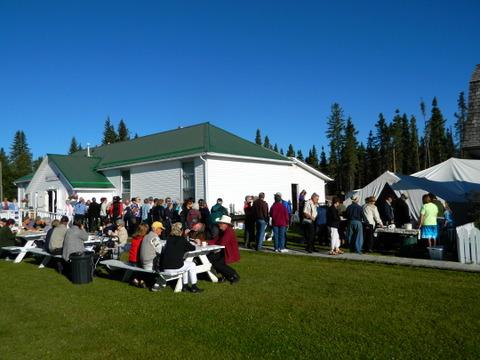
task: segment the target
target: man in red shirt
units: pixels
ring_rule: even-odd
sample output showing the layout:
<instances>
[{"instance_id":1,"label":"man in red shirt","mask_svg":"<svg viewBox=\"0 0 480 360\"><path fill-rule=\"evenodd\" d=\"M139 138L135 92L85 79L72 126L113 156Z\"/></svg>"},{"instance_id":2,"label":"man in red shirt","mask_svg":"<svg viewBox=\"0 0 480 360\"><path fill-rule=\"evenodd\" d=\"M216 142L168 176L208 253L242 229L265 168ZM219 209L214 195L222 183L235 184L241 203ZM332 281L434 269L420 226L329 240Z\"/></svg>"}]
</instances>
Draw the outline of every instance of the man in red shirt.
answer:
<instances>
[{"instance_id":1,"label":"man in red shirt","mask_svg":"<svg viewBox=\"0 0 480 360\"><path fill-rule=\"evenodd\" d=\"M223 276L219 281L229 280L232 285L238 282L240 278L237 272L231 267L227 265L236 262L240 260L240 256L238 246L238 242L234 231L232 227L231 218L224 214L217 222L220 230L219 235L209 242L210 245L221 245L226 247L218 252L210 253L208 257L215 271Z\"/></svg>"},{"instance_id":2,"label":"man in red shirt","mask_svg":"<svg viewBox=\"0 0 480 360\"><path fill-rule=\"evenodd\" d=\"M274 197L274 201L275 201L270 210L270 216L272 220L273 231L274 235L274 244L275 252L286 252L289 250L285 249L285 239L286 229L289 223L289 217L288 212L282 201L281 193L276 193Z\"/></svg>"}]
</instances>

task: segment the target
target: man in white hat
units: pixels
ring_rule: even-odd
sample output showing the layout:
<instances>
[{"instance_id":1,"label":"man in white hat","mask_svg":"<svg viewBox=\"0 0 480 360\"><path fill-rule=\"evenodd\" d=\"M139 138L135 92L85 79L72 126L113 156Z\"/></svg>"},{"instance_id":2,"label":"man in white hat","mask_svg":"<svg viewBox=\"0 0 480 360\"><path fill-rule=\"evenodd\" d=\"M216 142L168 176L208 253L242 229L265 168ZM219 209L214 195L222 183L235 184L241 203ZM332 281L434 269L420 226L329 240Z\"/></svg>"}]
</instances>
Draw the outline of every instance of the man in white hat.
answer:
<instances>
[{"instance_id":1,"label":"man in white hat","mask_svg":"<svg viewBox=\"0 0 480 360\"><path fill-rule=\"evenodd\" d=\"M231 218L224 214L217 222L220 231L218 236L208 242L211 245L220 245L226 247L219 252L211 253L207 256L216 272L222 274L223 278L218 280L228 280L232 285L238 282L240 278L237 272L231 267L227 265L236 262L240 260L240 255L238 247L238 242L234 231L232 227Z\"/></svg>"},{"instance_id":2,"label":"man in white hat","mask_svg":"<svg viewBox=\"0 0 480 360\"><path fill-rule=\"evenodd\" d=\"M346 211L346 218L348 219L347 236L347 240L351 249L354 249L357 254L361 254L363 245L363 227L362 223L363 217L363 211L362 207L358 203L359 199L358 195L354 195L350 198L352 202L347 208Z\"/></svg>"}]
</instances>

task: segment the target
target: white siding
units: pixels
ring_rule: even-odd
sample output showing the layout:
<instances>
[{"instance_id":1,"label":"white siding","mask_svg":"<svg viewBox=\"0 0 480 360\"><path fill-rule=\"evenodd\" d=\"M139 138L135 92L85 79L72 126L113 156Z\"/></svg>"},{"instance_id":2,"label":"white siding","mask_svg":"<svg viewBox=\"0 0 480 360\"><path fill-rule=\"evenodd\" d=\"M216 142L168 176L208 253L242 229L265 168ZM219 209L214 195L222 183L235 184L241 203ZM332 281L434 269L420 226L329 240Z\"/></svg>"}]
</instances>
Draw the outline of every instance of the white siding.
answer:
<instances>
[{"instance_id":1,"label":"white siding","mask_svg":"<svg viewBox=\"0 0 480 360\"><path fill-rule=\"evenodd\" d=\"M281 191L283 200L292 200L291 184L298 184L298 193L304 188L309 194L316 192L319 194L321 202L325 200L325 182L321 179L305 170L294 165L240 160L209 158L207 161L208 205L212 206L218 197L223 198L224 204L227 208L233 204L237 213L243 212L243 206L245 195L257 195L261 192L265 193L267 202L272 205L274 194Z\"/></svg>"},{"instance_id":2,"label":"white siding","mask_svg":"<svg viewBox=\"0 0 480 360\"><path fill-rule=\"evenodd\" d=\"M57 190L57 212L61 212L64 208L65 201L72 190L68 183L63 178L59 172L50 165L47 158L45 158L29 184L25 192L29 197L29 205L47 211L48 209L48 197L47 190Z\"/></svg>"},{"instance_id":3,"label":"white siding","mask_svg":"<svg viewBox=\"0 0 480 360\"><path fill-rule=\"evenodd\" d=\"M195 191L196 197L195 195L196 200L201 199L205 199L205 192L204 171L204 163L200 158L196 158L194 162L195 170Z\"/></svg>"},{"instance_id":4,"label":"white siding","mask_svg":"<svg viewBox=\"0 0 480 360\"><path fill-rule=\"evenodd\" d=\"M110 181L115 188L114 195L119 196L121 196L121 175L120 170L116 169L112 169L114 170L109 170L103 171L104 176Z\"/></svg>"},{"instance_id":5,"label":"white siding","mask_svg":"<svg viewBox=\"0 0 480 360\"><path fill-rule=\"evenodd\" d=\"M143 199L150 196L160 198L170 197L177 201L181 200L181 161L169 161L155 164L151 164L132 167L131 170L131 193L132 197L140 197Z\"/></svg>"}]
</instances>

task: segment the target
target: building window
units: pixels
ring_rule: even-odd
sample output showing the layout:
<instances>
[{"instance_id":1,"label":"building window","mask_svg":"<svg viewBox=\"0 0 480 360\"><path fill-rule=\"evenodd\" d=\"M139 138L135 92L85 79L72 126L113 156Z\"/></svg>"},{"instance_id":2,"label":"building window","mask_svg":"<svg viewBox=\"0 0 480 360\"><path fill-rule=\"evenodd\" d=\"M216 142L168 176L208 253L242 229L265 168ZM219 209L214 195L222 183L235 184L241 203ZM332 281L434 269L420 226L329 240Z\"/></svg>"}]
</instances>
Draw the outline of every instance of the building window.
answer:
<instances>
[{"instance_id":1,"label":"building window","mask_svg":"<svg viewBox=\"0 0 480 360\"><path fill-rule=\"evenodd\" d=\"M121 171L122 187L122 200L124 201L131 198L131 177L130 170L123 170L125 171Z\"/></svg>"},{"instance_id":2,"label":"building window","mask_svg":"<svg viewBox=\"0 0 480 360\"><path fill-rule=\"evenodd\" d=\"M195 198L195 172L194 163L193 161L191 162L186 162L182 163L183 183L182 181L183 196L183 200L190 198L196 199Z\"/></svg>"}]
</instances>

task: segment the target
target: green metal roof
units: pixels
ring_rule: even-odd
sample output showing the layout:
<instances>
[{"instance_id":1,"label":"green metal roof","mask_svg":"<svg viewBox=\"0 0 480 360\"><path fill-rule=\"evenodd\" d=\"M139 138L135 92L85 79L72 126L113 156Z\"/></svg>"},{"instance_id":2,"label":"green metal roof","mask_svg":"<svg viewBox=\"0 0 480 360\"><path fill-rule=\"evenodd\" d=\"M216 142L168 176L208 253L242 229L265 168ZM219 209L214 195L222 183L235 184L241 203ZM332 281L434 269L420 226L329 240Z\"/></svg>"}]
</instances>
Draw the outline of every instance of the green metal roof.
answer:
<instances>
[{"instance_id":1,"label":"green metal roof","mask_svg":"<svg viewBox=\"0 0 480 360\"><path fill-rule=\"evenodd\" d=\"M90 148L90 157L86 156L86 149L70 155L60 155L48 154L48 157L62 173L74 188L110 188L114 187L109 181L98 169L129 165L142 162L161 160L205 153L216 153L265 159L290 161L290 159L278 153L246 140L208 123L204 123L150 135L126 141Z\"/></svg>"},{"instance_id":2,"label":"green metal roof","mask_svg":"<svg viewBox=\"0 0 480 360\"><path fill-rule=\"evenodd\" d=\"M94 188L98 189L107 188L114 188L110 181L102 174L96 171L97 166L100 160L98 157L74 156L47 154L49 160L53 162L58 169L62 173L72 186L74 188Z\"/></svg>"},{"instance_id":3,"label":"green metal roof","mask_svg":"<svg viewBox=\"0 0 480 360\"><path fill-rule=\"evenodd\" d=\"M15 184L25 182L30 182L34 175L34 173L30 173L30 174L25 175L15 180L14 181Z\"/></svg>"},{"instance_id":4,"label":"green metal roof","mask_svg":"<svg viewBox=\"0 0 480 360\"><path fill-rule=\"evenodd\" d=\"M278 153L246 140L208 123L204 123L150 135L126 141L101 146L90 149L91 155L100 158L96 169L100 169L142 162L160 160L209 152L268 159L289 161L290 159ZM86 149L71 155L72 156L85 157Z\"/></svg>"}]
</instances>

